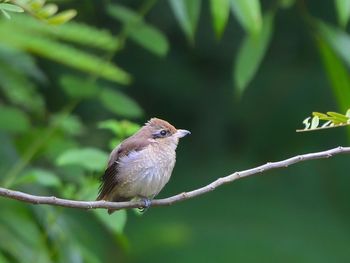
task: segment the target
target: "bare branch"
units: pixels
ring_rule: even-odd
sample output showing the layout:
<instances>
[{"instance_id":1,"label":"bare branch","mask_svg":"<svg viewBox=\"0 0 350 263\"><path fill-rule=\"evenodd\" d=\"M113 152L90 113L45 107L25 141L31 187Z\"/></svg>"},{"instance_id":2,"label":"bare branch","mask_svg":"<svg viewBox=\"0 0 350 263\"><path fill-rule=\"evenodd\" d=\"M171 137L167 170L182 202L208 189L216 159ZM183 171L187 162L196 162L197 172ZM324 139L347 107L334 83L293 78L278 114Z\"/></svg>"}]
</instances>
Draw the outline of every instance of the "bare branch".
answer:
<instances>
[{"instance_id":1,"label":"bare branch","mask_svg":"<svg viewBox=\"0 0 350 263\"><path fill-rule=\"evenodd\" d=\"M233 173L227 176L222 177L207 185L189 192L185 192L166 198L153 200L151 204L152 207L171 205L175 203L196 197L214 190L221 185L229 183L241 178L263 173L269 170L288 167L290 165L301 162L315 159L328 158L341 153L350 153L350 147L339 147L324 151L305 154L292 157L288 159L276 162L270 162L260 166L253 168ZM32 204L45 204L72 208L89 209L103 208L106 209L117 209L144 207L144 203L141 201L119 202L95 201L80 201L63 199L52 196L38 196L29 194L0 187L0 196L9 198Z\"/></svg>"}]
</instances>

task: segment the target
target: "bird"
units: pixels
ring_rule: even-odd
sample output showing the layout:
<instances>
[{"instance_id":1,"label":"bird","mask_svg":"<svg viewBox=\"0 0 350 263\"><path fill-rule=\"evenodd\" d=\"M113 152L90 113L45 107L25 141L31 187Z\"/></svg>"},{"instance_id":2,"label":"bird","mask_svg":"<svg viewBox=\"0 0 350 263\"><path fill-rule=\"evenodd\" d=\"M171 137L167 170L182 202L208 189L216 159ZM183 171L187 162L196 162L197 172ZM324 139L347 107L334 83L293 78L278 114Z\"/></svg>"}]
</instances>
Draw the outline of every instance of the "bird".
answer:
<instances>
[{"instance_id":1,"label":"bird","mask_svg":"<svg viewBox=\"0 0 350 263\"><path fill-rule=\"evenodd\" d=\"M145 209L149 207L153 198L160 192L170 179L176 160L176 149L180 138L190 134L190 131L182 129L177 129L167 121L153 117L133 135L121 142L110 154L106 170L102 176L98 196L96 200L102 200L116 202L129 201L135 199L143 201ZM115 209L108 209L109 214L113 213Z\"/></svg>"}]
</instances>

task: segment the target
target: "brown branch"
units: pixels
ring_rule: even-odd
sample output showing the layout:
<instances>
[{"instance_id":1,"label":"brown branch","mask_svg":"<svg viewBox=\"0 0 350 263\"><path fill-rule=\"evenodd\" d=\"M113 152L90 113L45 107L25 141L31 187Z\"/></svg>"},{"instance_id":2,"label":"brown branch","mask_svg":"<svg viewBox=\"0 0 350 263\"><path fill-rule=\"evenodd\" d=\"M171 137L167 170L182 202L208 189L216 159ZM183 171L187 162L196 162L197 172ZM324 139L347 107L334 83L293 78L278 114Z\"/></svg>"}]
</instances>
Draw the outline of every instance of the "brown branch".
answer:
<instances>
[{"instance_id":1,"label":"brown branch","mask_svg":"<svg viewBox=\"0 0 350 263\"><path fill-rule=\"evenodd\" d=\"M211 183L203 187L188 192L184 192L167 198L153 200L151 203L151 207L171 205L175 203L196 197L214 190L218 187L225 184L230 183L238 179L262 173L274 169L287 167L293 164L309 160L325 158L328 158L341 153L350 153L350 147L339 147L324 151L311 153L300 155L284 160L276 162L270 162L260 166L246 170L240 171L218 179ZM0 187L0 196L1 196L33 204L45 204L72 208L89 209L103 208L106 209L118 209L144 207L144 203L140 201L120 202L94 201L80 201L63 199L52 196L38 196L29 194Z\"/></svg>"}]
</instances>

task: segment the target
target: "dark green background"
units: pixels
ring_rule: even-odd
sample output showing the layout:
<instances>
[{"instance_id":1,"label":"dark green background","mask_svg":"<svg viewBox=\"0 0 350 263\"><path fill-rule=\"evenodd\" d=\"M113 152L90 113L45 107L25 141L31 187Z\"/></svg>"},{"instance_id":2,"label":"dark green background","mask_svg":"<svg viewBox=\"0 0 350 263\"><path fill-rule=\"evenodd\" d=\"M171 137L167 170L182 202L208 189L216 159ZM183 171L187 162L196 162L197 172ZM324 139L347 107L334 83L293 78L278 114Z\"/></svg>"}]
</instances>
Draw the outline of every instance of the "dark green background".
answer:
<instances>
[{"instance_id":1,"label":"dark green background","mask_svg":"<svg viewBox=\"0 0 350 263\"><path fill-rule=\"evenodd\" d=\"M310 133L295 133L296 129L303 128L302 120L315 111L338 111L337 105L309 29L305 24L297 7L277 12L272 41L257 74L240 98L233 86L232 75L233 60L244 33L232 15L222 39L216 40L212 28L208 2L204 1L194 45L188 43L173 15L167 1L159 1L147 16L146 20L166 34L172 47L165 58L157 57L130 41L113 60L131 74L134 80L130 87L120 88L138 102L145 111L144 117L134 120L141 124L153 116L166 119L177 127L190 130L192 135L182 139L177 150L177 163L170 181L158 197L166 197L203 186L219 178L240 170L244 170L272 161L282 160L298 154L324 150L348 143L345 127ZM81 229L82 236L98 248L109 262L305 262L350 262L349 157L345 155L328 159L311 161L240 180L199 197L166 207L152 208L140 217L129 211L124 237L113 243L113 237L95 223L91 223L90 229ZM90 129L90 135L80 140L87 145L93 144L105 149L109 134L96 131L96 121L114 116L103 111L98 104L85 100L76 110ZM77 19L117 33L120 29L114 20L107 18L99 0L67 4L79 11ZM312 14L327 21L335 23L335 12L331 1L307 1ZM52 111L57 110L65 99L63 93L47 86L43 91ZM39 64L55 82L57 73L67 69L45 60L39 60ZM76 211L65 209L63 213L86 221L86 211ZM121 3L133 8L139 5L139 1L122 1ZM272 3L263 0L263 9Z\"/></svg>"}]
</instances>

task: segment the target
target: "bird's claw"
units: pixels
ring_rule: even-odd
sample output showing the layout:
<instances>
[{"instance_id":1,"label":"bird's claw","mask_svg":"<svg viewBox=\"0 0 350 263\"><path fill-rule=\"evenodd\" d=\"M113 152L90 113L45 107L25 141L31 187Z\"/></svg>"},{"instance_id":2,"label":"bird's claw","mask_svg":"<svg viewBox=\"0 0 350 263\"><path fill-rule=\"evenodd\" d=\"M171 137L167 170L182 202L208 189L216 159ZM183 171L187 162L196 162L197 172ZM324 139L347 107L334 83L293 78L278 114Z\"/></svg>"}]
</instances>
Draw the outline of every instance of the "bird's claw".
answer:
<instances>
[{"instance_id":1,"label":"bird's claw","mask_svg":"<svg viewBox=\"0 0 350 263\"><path fill-rule=\"evenodd\" d=\"M141 213L142 211L142 213L147 211L151 205L151 200L147 198L143 198L142 200L144 203L143 207L138 208Z\"/></svg>"}]
</instances>

